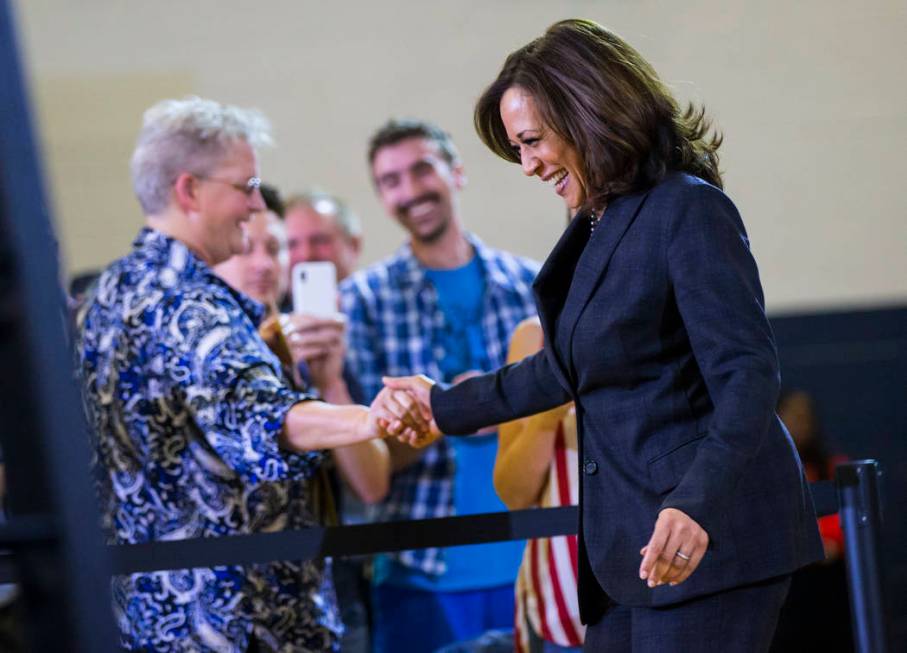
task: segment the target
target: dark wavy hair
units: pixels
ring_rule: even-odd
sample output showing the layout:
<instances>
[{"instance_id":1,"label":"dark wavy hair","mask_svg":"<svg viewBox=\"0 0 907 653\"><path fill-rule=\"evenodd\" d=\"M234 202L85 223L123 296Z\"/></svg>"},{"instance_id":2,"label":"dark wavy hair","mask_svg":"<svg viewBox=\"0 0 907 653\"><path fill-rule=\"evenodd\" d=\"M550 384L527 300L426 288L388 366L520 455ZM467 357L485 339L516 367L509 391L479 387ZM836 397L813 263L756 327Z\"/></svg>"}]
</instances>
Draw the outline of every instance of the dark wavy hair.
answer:
<instances>
[{"instance_id":1,"label":"dark wavy hair","mask_svg":"<svg viewBox=\"0 0 907 653\"><path fill-rule=\"evenodd\" d=\"M650 188L671 171L686 171L722 188L717 152L723 137L713 130L703 108L690 105L683 111L650 64L623 39L595 22L579 18L556 22L540 37L510 54L496 80L483 92L475 107L474 124L480 138L496 155L518 164L521 159L510 143L500 116L500 100L509 87L520 87L532 97L544 124L577 150L584 170L587 193L584 209L603 206L614 196Z\"/></svg>"}]
</instances>

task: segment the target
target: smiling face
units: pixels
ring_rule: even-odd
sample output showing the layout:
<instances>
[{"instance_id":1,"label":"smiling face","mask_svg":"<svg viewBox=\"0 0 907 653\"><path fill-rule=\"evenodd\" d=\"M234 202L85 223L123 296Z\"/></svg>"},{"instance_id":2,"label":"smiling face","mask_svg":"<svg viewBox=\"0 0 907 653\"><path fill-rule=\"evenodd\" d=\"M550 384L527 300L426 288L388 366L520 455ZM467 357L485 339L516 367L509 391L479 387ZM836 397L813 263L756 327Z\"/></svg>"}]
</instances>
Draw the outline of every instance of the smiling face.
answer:
<instances>
[{"instance_id":1,"label":"smiling face","mask_svg":"<svg viewBox=\"0 0 907 653\"><path fill-rule=\"evenodd\" d=\"M504 93L500 102L500 115L511 145L520 159L524 173L528 176L537 176L544 181L551 184L555 192L563 198L568 208L574 211L580 208L587 198L586 184L583 165L578 152L542 121L532 96L520 87L512 86Z\"/></svg>"},{"instance_id":2,"label":"smiling face","mask_svg":"<svg viewBox=\"0 0 907 653\"><path fill-rule=\"evenodd\" d=\"M277 215L269 211L261 211L253 214L251 218L245 225L246 247L244 251L215 266L214 271L232 287L270 308L275 307L285 287L284 283L287 258L286 235L283 224Z\"/></svg>"},{"instance_id":3,"label":"smiling face","mask_svg":"<svg viewBox=\"0 0 907 653\"><path fill-rule=\"evenodd\" d=\"M190 245L210 265L215 265L245 250L243 224L249 220L251 213L266 209L258 188L246 188L249 179L258 176L257 160L252 147L244 141L239 141L231 146L215 168L208 174L196 177L197 184L194 206L189 215L191 227Z\"/></svg>"},{"instance_id":4,"label":"smiling face","mask_svg":"<svg viewBox=\"0 0 907 653\"><path fill-rule=\"evenodd\" d=\"M298 263L314 261L330 261L336 266L338 282L343 280L352 273L357 265L361 241L344 233L334 217L325 214L306 204L299 204L287 209L285 219L289 247L290 269Z\"/></svg>"},{"instance_id":5,"label":"smiling face","mask_svg":"<svg viewBox=\"0 0 907 653\"><path fill-rule=\"evenodd\" d=\"M448 163L443 156L437 143L425 138L414 137L383 147L376 152L372 164L373 178L381 201L388 213L396 217L413 239L423 243L434 243L446 232L453 219L455 210L455 193L463 187L464 179L461 166Z\"/></svg>"}]
</instances>

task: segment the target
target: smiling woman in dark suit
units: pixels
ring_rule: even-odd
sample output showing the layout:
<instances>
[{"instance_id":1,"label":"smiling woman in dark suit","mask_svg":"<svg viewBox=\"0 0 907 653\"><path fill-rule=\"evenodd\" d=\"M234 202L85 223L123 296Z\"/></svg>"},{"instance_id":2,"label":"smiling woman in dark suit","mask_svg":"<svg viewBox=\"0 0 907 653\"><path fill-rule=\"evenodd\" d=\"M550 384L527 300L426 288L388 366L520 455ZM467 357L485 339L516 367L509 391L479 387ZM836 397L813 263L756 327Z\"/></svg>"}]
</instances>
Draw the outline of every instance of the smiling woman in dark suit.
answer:
<instances>
[{"instance_id":1,"label":"smiling woman in dark suit","mask_svg":"<svg viewBox=\"0 0 907 653\"><path fill-rule=\"evenodd\" d=\"M579 592L582 618L588 625L586 651L767 651L793 570L823 557L811 498L794 446L774 412L779 386L778 362L755 263L741 218L722 188L716 152L721 139L712 135L702 109L682 110L650 65L626 42L594 22L569 19L554 25L541 37L509 55L499 76L478 101L474 119L481 139L497 154L551 185L576 215L539 273L535 288L546 345L542 353L445 390L421 376L387 382L428 403L441 432L464 433L575 401L580 439L580 501Z\"/></svg>"}]
</instances>

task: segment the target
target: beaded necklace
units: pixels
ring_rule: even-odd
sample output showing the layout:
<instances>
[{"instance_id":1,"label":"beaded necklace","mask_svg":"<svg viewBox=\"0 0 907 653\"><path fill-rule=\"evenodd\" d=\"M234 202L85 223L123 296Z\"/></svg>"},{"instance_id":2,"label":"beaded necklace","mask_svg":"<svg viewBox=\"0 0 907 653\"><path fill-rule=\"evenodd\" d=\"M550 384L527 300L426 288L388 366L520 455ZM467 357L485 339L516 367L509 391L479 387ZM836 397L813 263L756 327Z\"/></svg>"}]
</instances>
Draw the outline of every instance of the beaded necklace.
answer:
<instances>
[{"instance_id":1,"label":"beaded necklace","mask_svg":"<svg viewBox=\"0 0 907 653\"><path fill-rule=\"evenodd\" d=\"M590 236L594 231L596 227L597 227L603 216L605 209L601 209L600 211L596 210L592 210L588 217L590 221Z\"/></svg>"}]
</instances>

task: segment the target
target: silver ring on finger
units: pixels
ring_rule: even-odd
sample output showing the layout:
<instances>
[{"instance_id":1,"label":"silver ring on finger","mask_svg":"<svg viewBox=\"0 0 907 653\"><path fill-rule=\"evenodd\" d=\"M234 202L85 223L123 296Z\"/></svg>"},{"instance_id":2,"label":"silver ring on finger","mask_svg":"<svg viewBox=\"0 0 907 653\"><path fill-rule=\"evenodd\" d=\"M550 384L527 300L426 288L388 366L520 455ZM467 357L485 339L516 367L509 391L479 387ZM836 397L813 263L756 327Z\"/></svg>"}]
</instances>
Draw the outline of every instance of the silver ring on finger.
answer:
<instances>
[{"instance_id":1,"label":"silver ring on finger","mask_svg":"<svg viewBox=\"0 0 907 653\"><path fill-rule=\"evenodd\" d=\"M685 561L690 561L691 557L690 556L685 554L678 550L674 555L676 556L674 557L678 557Z\"/></svg>"}]
</instances>

